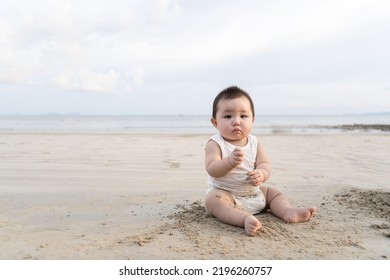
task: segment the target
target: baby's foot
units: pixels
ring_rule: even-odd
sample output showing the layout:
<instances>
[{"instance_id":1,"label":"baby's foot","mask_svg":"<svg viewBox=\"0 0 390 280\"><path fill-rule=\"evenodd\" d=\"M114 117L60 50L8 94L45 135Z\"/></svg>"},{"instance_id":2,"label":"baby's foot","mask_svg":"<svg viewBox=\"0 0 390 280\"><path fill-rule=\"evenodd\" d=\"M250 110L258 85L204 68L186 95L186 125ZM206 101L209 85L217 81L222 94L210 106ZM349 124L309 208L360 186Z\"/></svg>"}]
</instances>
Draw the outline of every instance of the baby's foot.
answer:
<instances>
[{"instance_id":1,"label":"baby's foot","mask_svg":"<svg viewBox=\"0 0 390 280\"><path fill-rule=\"evenodd\" d=\"M250 215L245 216L244 221L244 225L246 233L250 236L254 236L257 231L262 227L262 225L259 220L255 217L253 215L249 214Z\"/></svg>"},{"instance_id":2,"label":"baby's foot","mask_svg":"<svg viewBox=\"0 0 390 280\"><path fill-rule=\"evenodd\" d=\"M289 223L294 223L305 222L310 220L313 214L316 210L316 208L314 207L308 207L296 208L292 207L292 208L287 209L284 216L284 221L288 222Z\"/></svg>"}]
</instances>

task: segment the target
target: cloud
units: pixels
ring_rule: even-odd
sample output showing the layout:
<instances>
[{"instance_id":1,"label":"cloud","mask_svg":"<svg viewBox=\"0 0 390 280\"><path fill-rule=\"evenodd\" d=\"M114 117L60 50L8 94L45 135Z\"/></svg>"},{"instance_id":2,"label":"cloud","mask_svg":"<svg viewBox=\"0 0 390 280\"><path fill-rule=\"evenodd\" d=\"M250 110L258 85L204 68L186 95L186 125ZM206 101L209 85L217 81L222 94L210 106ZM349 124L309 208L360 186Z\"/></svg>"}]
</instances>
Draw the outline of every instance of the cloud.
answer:
<instances>
[{"instance_id":1,"label":"cloud","mask_svg":"<svg viewBox=\"0 0 390 280\"><path fill-rule=\"evenodd\" d=\"M151 1L146 3L142 1L35 1L2 1L0 5L0 43L0 81L30 85L44 85L58 87L66 89L75 89L100 92L126 93L143 84L145 75L145 71L142 65L150 52L154 51L157 47L151 47L156 26L168 24L179 10L174 1Z\"/></svg>"},{"instance_id":2,"label":"cloud","mask_svg":"<svg viewBox=\"0 0 390 280\"><path fill-rule=\"evenodd\" d=\"M57 88L72 91L83 91L101 93L112 93L116 96L131 93L147 94L151 90L157 98L159 91L171 92L177 96L196 94L235 83L252 88L272 87L294 94L302 92L309 96L323 94L322 90L308 90L313 86L318 89L327 84L336 92L350 95L353 91L339 84L363 83L360 92L373 90L385 94L379 88L389 87L385 77L389 76L389 52L386 47L390 44L389 23L390 2L383 0L354 1L350 0L277 1L231 0L220 1L138 0L94 0L39 0L35 1L5 0L0 2L0 82L5 83Z\"/></svg>"}]
</instances>

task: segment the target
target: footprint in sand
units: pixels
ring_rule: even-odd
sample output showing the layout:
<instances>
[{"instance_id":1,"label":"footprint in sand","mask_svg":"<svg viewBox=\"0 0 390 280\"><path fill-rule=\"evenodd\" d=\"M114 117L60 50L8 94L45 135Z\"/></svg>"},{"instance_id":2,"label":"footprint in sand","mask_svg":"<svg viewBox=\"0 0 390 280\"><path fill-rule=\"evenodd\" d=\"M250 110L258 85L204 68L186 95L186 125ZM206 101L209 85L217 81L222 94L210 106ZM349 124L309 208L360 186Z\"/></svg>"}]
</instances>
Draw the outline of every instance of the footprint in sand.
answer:
<instances>
[{"instance_id":1,"label":"footprint in sand","mask_svg":"<svg viewBox=\"0 0 390 280\"><path fill-rule=\"evenodd\" d=\"M172 160L165 160L164 163L168 164L168 167L174 169L178 168L180 167L180 163L177 162Z\"/></svg>"}]
</instances>

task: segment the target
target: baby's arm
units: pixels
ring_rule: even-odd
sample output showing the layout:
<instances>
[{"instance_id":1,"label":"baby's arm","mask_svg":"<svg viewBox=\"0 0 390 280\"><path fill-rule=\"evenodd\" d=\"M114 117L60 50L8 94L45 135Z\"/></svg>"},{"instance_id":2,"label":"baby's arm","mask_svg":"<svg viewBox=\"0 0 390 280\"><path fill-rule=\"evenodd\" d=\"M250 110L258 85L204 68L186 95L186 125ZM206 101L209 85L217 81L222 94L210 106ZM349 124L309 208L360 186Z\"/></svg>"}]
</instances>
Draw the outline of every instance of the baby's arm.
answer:
<instances>
[{"instance_id":1,"label":"baby's arm","mask_svg":"<svg viewBox=\"0 0 390 280\"><path fill-rule=\"evenodd\" d=\"M243 161L244 154L241 150L237 148L233 151L229 157L222 159L222 154L219 145L215 141L211 140L206 144L206 149L205 164L206 170L210 176L217 178L224 176L237 166L241 164Z\"/></svg>"},{"instance_id":2,"label":"baby's arm","mask_svg":"<svg viewBox=\"0 0 390 280\"><path fill-rule=\"evenodd\" d=\"M255 165L255 169L252 171L248 172L249 180L251 181L252 185L257 186L266 181L270 177L271 173L271 167L263 146L259 143L258 145L256 159Z\"/></svg>"}]
</instances>

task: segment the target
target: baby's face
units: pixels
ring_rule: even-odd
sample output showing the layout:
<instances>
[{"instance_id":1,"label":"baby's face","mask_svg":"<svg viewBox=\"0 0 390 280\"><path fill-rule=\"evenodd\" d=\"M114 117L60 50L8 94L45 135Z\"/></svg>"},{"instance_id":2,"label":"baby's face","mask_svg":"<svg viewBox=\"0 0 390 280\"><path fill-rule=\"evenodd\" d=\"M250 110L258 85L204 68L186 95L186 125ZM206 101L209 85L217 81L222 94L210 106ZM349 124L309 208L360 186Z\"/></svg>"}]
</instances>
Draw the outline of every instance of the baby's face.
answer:
<instances>
[{"instance_id":1,"label":"baby's face","mask_svg":"<svg viewBox=\"0 0 390 280\"><path fill-rule=\"evenodd\" d=\"M221 135L225 140L234 144L238 146L246 144L246 139L247 135L251 132L252 126L254 119L249 100L243 96L238 98L230 99L221 99L218 103L217 109L216 118L211 120L213 124L218 130Z\"/></svg>"}]
</instances>

